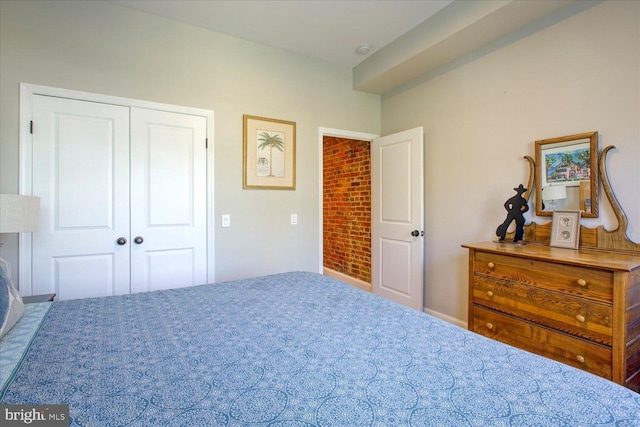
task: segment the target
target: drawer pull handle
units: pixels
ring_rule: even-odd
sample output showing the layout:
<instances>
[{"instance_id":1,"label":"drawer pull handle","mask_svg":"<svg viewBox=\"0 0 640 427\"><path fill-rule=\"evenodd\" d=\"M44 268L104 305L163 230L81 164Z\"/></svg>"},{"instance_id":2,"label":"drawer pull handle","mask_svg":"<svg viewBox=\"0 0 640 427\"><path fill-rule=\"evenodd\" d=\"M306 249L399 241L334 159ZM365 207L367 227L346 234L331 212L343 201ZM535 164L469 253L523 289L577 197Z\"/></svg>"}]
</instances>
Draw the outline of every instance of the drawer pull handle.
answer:
<instances>
[{"instance_id":1,"label":"drawer pull handle","mask_svg":"<svg viewBox=\"0 0 640 427\"><path fill-rule=\"evenodd\" d=\"M491 291L487 291L487 293L486 293L488 297L491 297L489 298L493 297L494 293Z\"/></svg>"},{"instance_id":2,"label":"drawer pull handle","mask_svg":"<svg viewBox=\"0 0 640 427\"><path fill-rule=\"evenodd\" d=\"M487 323L486 325L489 330L493 330L494 326L492 323Z\"/></svg>"},{"instance_id":3,"label":"drawer pull handle","mask_svg":"<svg viewBox=\"0 0 640 427\"><path fill-rule=\"evenodd\" d=\"M584 356L580 355L577 355L576 358L579 363L584 363L585 361L585 360Z\"/></svg>"},{"instance_id":4,"label":"drawer pull handle","mask_svg":"<svg viewBox=\"0 0 640 427\"><path fill-rule=\"evenodd\" d=\"M586 319L585 318L583 315L578 315L575 317L578 322L584 323Z\"/></svg>"},{"instance_id":5,"label":"drawer pull handle","mask_svg":"<svg viewBox=\"0 0 640 427\"><path fill-rule=\"evenodd\" d=\"M578 285L582 287L586 286L587 283L586 280L582 279L579 279L576 281Z\"/></svg>"},{"instance_id":6,"label":"drawer pull handle","mask_svg":"<svg viewBox=\"0 0 640 427\"><path fill-rule=\"evenodd\" d=\"M489 269L493 269L495 268L495 264L493 262L489 262L487 265Z\"/></svg>"}]
</instances>

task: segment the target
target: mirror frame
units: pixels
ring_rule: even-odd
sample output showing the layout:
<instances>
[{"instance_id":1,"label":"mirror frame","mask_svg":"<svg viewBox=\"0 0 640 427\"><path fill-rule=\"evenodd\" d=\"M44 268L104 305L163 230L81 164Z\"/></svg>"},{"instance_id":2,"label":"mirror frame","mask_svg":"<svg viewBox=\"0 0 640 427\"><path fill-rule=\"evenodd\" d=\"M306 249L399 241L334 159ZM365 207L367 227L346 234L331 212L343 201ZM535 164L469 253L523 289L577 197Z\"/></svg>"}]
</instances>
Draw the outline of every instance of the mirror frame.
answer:
<instances>
[{"instance_id":1,"label":"mirror frame","mask_svg":"<svg viewBox=\"0 0 640 427\"><path fill-rule=\"evenodd\" d=\"M542 183L543 167L545 164L542 151L549 148L548 145L554 144L558 147L572 146L571 141L583 143L588 139L590 146L590 188L591 212L582 212L582 218L598 218L599 214L599 198L598 193L599 185L598 162L598 132L595 131L549 139L535 141L535 160L536 214L538 216L552 216L552 211L542 211Z\"/></svg>"}]
</instances>

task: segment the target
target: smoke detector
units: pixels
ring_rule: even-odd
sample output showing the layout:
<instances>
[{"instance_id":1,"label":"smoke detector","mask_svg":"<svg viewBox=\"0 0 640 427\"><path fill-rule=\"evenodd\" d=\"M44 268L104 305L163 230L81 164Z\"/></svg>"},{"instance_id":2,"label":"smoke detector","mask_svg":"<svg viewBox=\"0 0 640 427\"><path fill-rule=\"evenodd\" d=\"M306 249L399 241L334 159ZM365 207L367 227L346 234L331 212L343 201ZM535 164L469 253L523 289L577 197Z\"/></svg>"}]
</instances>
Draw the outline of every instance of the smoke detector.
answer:
<instances>
[{"instance_id":1,"label":"smoke detector","mask_svg":"<svg viewBox=\"0 0 640 427\"><path fill-rule=\"evenodd\" d=\"M367 55L371 50L371 45L367 43L362 43L356 48L356 52L360 55Z\"/></svg>"}]
</instances>

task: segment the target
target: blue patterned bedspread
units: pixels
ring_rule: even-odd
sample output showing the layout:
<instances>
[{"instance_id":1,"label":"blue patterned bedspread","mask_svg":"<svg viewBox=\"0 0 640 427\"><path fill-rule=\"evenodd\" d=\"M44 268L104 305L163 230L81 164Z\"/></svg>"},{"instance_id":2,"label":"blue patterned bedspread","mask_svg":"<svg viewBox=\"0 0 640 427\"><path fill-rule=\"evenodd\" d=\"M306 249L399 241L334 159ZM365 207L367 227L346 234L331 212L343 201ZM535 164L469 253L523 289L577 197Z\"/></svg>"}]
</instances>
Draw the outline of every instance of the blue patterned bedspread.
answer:
<instances>
[{"instance_id":1,"label":"blue patterned bedspread","mask_svg":"<svg viewBox=\"0 0 640 427\"><path fill-rule=\"evenodd\" d=\"M0 391L1 403L70 404L71 425L83 426L271 426L276 427L352 426L521 426L640 425L640 395L601 378L485 338L415 310L398 305L325 276L312 273L297 272L212 285L112 297L55 302L8 385Z\"/></svg>"}]
</instances>

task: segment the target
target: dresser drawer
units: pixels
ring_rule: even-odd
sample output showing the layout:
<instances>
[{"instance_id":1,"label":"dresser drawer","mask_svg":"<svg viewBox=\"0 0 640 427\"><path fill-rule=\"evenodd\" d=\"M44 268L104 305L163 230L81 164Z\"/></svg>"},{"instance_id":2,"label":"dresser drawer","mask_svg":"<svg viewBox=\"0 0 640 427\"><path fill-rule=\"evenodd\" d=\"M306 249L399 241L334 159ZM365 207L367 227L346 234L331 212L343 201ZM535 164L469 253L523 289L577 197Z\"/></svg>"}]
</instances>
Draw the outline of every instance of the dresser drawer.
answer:
<instances>
[{"instance_id":1,"label":"dresser drawer","mask_svg":"<svg viewBox=\"0 0 640 427\"><path fill-rule=\"evenodd\" d=\"M613 299L613 272L578 266L573 266L532 259L528 259L485 252L476 252L474 273L521 283L577 296L611 303Z\"/></svg>"},{"instance_id":2,"label":"dresser drawer","mask_svg":"<svg viewBox=\"0 0 640 427\"><path fill-rule=\"evenodd\" d=\"M473 303L480 305L538 324L552 328L568 334L595 341L606 346L612 346L612 306L610 305L565 294L522 284L483 276L473 276Z\"/></svg>"},{"instance_id":3,"label":"dresser drawer","mask_svg":"<svg viewBox=\"0 0 640 427\"><path fill-rule=\"evenodd\" d=\"M469 320L473 331L482 335L537 354L542 355L612 380L612 354L610 349L596 344L520 320L474 305L473 318Z\"/></svg>"},{"instance_id":4,"label":"dresser drawer","mask_svg":"<svg viewBox=\"0 0 640 427\"><path fill-rule=\"evenodd\" d=\"M571 249L554 248L546 244L511 245L507 243L482 242L463 246L469 249L469 329L491 338L574 366L612 380L636 391L640 390L640 253L625 253L621 250Z\"/></svg>"}]
</instances>

